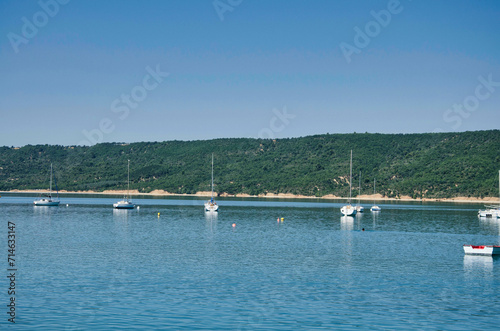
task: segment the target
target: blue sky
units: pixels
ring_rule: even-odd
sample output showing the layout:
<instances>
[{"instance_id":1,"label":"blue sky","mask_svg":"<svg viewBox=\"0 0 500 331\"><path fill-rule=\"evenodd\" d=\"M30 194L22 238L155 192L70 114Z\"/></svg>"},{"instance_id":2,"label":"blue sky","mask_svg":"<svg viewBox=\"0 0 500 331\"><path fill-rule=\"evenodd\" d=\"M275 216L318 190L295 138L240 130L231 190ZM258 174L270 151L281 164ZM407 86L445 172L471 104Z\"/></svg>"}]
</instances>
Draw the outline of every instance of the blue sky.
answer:
<instances>
[{"instance_id":1,"label":"blue sky","mask_svg":"<svg viewBox=\"0 0 500 331\"><path fill-rule=\"evenodd\" d=\"M39 1L0 1L0 146L22 146L28 144L88 145L99 142L123 142L208 139L230 137L279 138L328 133L374 132L385 133L409 133L498 129L500 122L500 18L500 1L304 1L284 0L122 1L43 0Z\"/></svg>"}]
</instances>

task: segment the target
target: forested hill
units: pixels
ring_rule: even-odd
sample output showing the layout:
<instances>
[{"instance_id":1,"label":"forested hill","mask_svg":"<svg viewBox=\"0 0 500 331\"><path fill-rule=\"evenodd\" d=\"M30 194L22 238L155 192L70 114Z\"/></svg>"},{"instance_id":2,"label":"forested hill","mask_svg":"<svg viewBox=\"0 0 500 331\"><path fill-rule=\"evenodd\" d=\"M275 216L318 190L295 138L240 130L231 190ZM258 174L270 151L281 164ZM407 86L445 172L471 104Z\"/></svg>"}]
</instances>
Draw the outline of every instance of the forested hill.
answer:
<instances>
[{"instance_id":1,"label":"forested hill","mask_svg":"<svg viewBox=\"0 0 500 331\"><path fill-rule=\"evenodd\" d=\"M28 145L20 148L0 147L0 190L5 191L16 189L48 189L50 162L53 166L58 188L70 191L89 190L100 191L126 188L127 170L127 160L130 160L130 187L144 193L159 189L174 193L193 193L210 190L211 174L211 154L214 153L214 179L216 193L245 193L256 195L269 192L300 194L319 197L328 194L339 196L348 196L349 154L353 149L353 197L358 194L359 173L361 172L361 192L370 195L373 191L373 179L377 180L377 192L389 197L408 195L414 197L441 198L459 196L483 197L498 196L498 172L500 168L500 130L458 133L394 134L328 134L304 137L272 140L243 138L190 141L146 142L128 144L104 143L89 147L73 146Z\"/></svg>"}]
</instances>

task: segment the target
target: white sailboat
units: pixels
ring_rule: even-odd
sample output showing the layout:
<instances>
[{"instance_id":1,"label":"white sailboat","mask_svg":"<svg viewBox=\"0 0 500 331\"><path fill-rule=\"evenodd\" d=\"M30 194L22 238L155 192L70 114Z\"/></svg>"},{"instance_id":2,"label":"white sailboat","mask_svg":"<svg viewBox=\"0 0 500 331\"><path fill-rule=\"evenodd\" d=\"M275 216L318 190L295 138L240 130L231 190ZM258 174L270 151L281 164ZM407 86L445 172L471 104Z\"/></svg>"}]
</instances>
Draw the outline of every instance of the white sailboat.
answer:
<instances>
[{"instance_id":1,"label":"white sailboat","mask_svg":"<svg viewBox=\"0 0 500 331\"><path fill-rule=\"evenodd\" d=\"M212 170L211 189L211 199L204 204L205 208L205 211L213 212L217 212L219 207L217 203L215 202L214 197L214 191L213 172L213 152L212 154Z\"/></svg>"},{"instance_id":2,"label":"white sailboat","mask_svg":"<svg viewBox=\"0 0 500 331\"><path fill-rule=\"evenodd\" d=\"M52 183L53 169L52 164L51 162L50 173L50 178L49 193L47 194L43 194L40 199L34 201L34 205L37 206L58 206L60 202L59 199L58 195L57 182L56 185L56 190L57 198L53 200L52 193Z\"/></svg>"},{"instance_id":3,"label":"white sailboat","mask_svg":"<svg viewBox=\"0 0 500 331\"><path fill-rule=\"evenodd\" d=\"M123 200L116 202L118 203L113 204L113 207L116 209L134 209L135 205L129 200L131 200L129 194L129 184L130 172L129 170L130 160L128 160L128 169L127 190L127 194L124 198Z\"/></svg>"},{"instance_id":4,"label":"white sailboat","mask_svg":"<svg viewBox=\"0 0 500 331\"><path fill-rule=\"evenodd\" d=\"M375 205L375 201L374 199L373 206L369 209L373 212L377 212L382 210L381 209L379 206ZM374 177L374 194L375 196L376 188L376 180Z\"/></svg>"},{"instance_id":5,"label":"white sailboat","mask_svg":"<svg viewBox=\"0 0 500 331\"><path fill-rule=\"evenodd\" d=\"M350 185L349 193L349 197L348 204L344 206L340 209L342 214L345 216L353 216L355 215L357 211L355 207L351 205L352 182L352 151L351 149L350 166L350 174L349 187Z\"/></svg>"},{"instance_id":6,"label":"white sailboat","mask_svg":"<svg viewBox=\"0 0 500 331\"><path fill-rule=\"evenodd\" d=\"M499 201L499 205L490 205L484 206L488 209L480 210L478 212L478 216L480 217L493 218L500 218L500 203ZM499 172L499 200L500 198L500 170Z\"/></svg>"},{"instance_id":7,"label":"white sailboat","mask_svg":"<svg viewBox=\"0 0 500 331\"><path fill-rule=\"evenodd\" d=\"M356 207L356 211L359 213L363 213L364 211L364 207L360 205L360 200L359 196L361 195L361 171L359 177L359 181L358 198L358 203Z\"/></svg>"}]
</instances>

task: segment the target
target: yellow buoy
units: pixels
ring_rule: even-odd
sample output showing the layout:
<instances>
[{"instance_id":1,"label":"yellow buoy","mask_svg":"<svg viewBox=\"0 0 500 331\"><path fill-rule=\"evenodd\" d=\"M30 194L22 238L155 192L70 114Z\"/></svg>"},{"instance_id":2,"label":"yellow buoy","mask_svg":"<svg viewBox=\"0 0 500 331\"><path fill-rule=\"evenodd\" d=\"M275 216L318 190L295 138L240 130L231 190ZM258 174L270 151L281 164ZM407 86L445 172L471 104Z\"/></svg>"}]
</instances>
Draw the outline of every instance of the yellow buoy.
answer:
<instances>
[{"instance_id":1,"label":"yellow buoy","mask_svg":"<svg viewBox=\"0 0 500 331\"><path fill-rule=\"evenodd\" d=\"M158 217L160 217L160 212L158 212Z\"/></svg>"},{"instance_id":2,"label":"yellow buoy","mask_svg":"<svg viewBox=\"0 0 500 331\"><path fill-rule=\"evenodd\" d=\"M284 220L284 218L281 218L281 222L285 221Z\"/></svg>"}]
</instances>

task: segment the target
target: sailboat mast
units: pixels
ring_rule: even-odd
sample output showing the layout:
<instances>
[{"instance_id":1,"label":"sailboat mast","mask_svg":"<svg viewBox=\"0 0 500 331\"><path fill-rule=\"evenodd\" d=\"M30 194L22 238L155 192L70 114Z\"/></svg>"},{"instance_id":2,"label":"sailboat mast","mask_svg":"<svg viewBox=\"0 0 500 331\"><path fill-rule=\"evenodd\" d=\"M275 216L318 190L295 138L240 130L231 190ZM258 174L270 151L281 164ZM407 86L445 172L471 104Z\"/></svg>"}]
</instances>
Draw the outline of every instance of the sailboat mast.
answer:
<instances>
[{"instance_id":1,"label":"sailboat mast","mask_svg":"<svg viewBox=\"0 0 500 331\"><path fill-rule=\"evenodd\" d=\"M57 182L57 178L54 178L55 187L56 189L56 193L57 199L59 199L58 190Z\"/></svg>"},{"instance_id":2,"label":"sailboat mast","mask_svg":"<svg viewBox=\"0 0 500 331\"><path fill-rule=\"evenodd\" d=\"M212 171L211 178L212 176L211 181L211 197L213 201L213 194L214 190L213 186L214 188L213 179L213 164L214 156L212 152Z\"/></svg>"},{"instance_id":3,"label":"sailboat mast","mask_svg":"<svg viewBox=\"0 0 500 331\"><path fill-rule=\"evenodd\" d=\"M50 179L49 192L49 196L51 196L52 182L52 162L51 164L51 168Z\"/></svg>"},{"instance_id":4,"label":"sailboat mast","mask_svg":"<svg viewBox=\"0 0 500 331\"><path fill-rule=\"evenodd\" d=\"M349 185L350 183L349 199L349 204L351 204L351 199L352 183L352 151L351 149L350 164L350 178Z\"/></svg>"},{"instance_id":5,"label":"sailboat mast","mask_svg":"<svg viewBox=\"0 0 500 331\"><path fill-rule=\"evenodd\" d=\"M127 201L129 198L129 168L130 160L128 160L128 177L127 184L128 182L127 193Z\"/></svg>"},{"instance_id":6,"label":"sailboat mast","mask_svg":"<svg viewBox=\"0 0 500 331\"><path fill-rule=\"evenodd\" d=\"M360 204L361 187L361 172L360 170L359 177L359 187L358 200L358 204Z\"/></svg>"}]
</instances>

